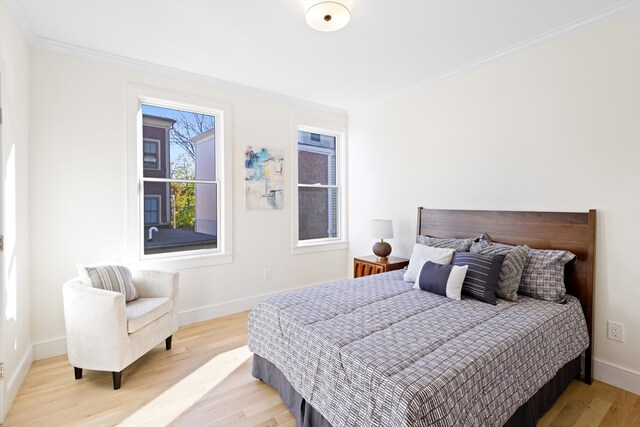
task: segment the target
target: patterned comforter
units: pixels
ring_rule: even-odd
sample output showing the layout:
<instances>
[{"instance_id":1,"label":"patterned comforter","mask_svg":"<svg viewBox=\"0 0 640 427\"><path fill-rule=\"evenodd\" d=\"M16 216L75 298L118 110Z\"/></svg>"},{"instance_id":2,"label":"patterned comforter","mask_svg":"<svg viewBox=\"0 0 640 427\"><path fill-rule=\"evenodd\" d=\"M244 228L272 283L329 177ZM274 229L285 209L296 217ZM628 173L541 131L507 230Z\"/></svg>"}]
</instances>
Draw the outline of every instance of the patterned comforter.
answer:
<instances>
[{"instance_id":1,"label":"patterned comforter","mask_svg":"<svg viewBox=\"0 0 640 427\"><path fill-rule=\"evenodd\" d=\"M412 284L402 281L402 270L357 279L345 280L269 298L252 311L249 317L249 348L278 367L297 391L335 427L358 426L500 426L566 363L578 356L588 345L587 328L579 302L572 296L565 305L524 297L513 303L499 299L496 306L463 297L462 301L455 301L428 292L412 289Z\"/></svg>"}]
</instances>

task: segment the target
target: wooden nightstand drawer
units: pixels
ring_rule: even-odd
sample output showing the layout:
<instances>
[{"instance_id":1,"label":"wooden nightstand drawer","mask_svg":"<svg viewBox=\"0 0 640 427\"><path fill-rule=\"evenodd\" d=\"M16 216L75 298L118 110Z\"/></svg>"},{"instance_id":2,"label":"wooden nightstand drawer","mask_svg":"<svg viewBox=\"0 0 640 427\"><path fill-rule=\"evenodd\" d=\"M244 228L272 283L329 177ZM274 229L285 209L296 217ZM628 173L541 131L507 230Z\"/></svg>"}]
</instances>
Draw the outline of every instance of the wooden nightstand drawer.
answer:
<instances>
[{"instance_id":1,"label":"wooden nightstand drawer","mask_svg":"<svg viewBox=\"0 0 640 427\"><path fill-rule=\"evenodd\" d=\"M372 256L363 256L354 258L354 278L387 272L404 268L408 265L409 260L397 257L390 257L386 260L378 260L376 256L370 255Z\"/></svg>"}]
</instances>

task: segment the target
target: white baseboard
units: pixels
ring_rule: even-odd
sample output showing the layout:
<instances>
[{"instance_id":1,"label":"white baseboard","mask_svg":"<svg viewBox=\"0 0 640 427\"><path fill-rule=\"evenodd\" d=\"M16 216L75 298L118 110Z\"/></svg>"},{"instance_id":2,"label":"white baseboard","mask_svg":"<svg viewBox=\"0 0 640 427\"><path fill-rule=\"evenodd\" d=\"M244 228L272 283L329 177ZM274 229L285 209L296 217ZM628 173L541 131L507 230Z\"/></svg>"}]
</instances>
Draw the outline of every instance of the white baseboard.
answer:
<instances>
[{"instance_id":1,"label":"white baseboard","mask_svg":"<svg viewBox=\"0 0 640 427\"><path fill-rule=\"evenodd\" d=\"M593 362L594 368L593 377L598 380L636 394L640 394L640 373L617 365L594 358Z\"/></svg>"},{"instance_id":2,"label":"white baseboard","mask_svg":"<svg viewBox=\"0 0 640 427\"><path fill-rule=\"evenodd\" d=\"M316 285L312 284L286 290L264 294L247 298L239 299L223 303L182 311L179 314L179 325L183 326L216 318L252 309L261 301L270 296L276 295ZM49 340L33 344L32 360L40 360L66 354L67 350L65 337Z\"/></svg>"},{"instance_id":3,"label":"white baseboard","mask_svg":"<svg viewBox=\"0 0 640 427\"><path fill-rule=\"evenodd\" d=\"M49 340L33 344L33 356L34 360L40 360L61 355L65 354L67 353L66 340L65 336L60 338Z\"/></svg>"},{"instance_id":4,"label":"white baseboard","mask_svg":"<svg viewBox=\"0 0 640 427\"><path fill-rule=\"evenodd\" d=\"M216 318L252 309L263 300L268 297L318 285L312 284L275 292L268 293L246 298L239 299L223 303L203 307L195 309L186 310L179 313L179 325L183 326Z\"/></svg>"},{"instance_id":5,"label":"white baseboard","mask_svg":"<svg viewBox=\"0 0 640 427\"><path fill-rule=\"evenodd\" d=\"M4 413L0 419L4 420L22 385L26 377L34 359L32 347L29 347L20 361L15 371L8 380L7 385L7 393L4 404Z\"/></svg>"},{"instance_id":6,"label":"white baseboard","mask_svg":"<svg viewBox=\"0 0 640 427\"><path fill-rule=\"evenodd\" d=\"M251 309L265 297L253 297L203 307L199 308L182 311L179 314L179 325L184 326L232 314Z\"/></svg>"}]
</instances>

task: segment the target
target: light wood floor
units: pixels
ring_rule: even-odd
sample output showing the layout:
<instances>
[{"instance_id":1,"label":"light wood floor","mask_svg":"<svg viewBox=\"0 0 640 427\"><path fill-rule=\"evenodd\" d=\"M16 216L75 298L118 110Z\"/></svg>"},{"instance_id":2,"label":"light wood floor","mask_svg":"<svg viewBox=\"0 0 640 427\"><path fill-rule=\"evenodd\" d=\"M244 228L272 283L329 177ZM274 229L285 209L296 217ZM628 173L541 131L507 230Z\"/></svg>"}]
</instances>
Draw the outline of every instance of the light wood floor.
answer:
<instances>
[{"instance_id":1,"label":"light wood floor","mask_svg":"<svg viewBox=\"0 0 640 427\"><path fill-rule=\"evenodd\" d=\"M242 353L225 353L245 346L247 341L246 312L183 327L174 335L172 351L165 351L163 343L123 371L121 390L113 391L111 373L86 371L81 380L74 380L73 371L65 356L34 362L3 426L94 426L133 425L135 418L125 419L143 414L162 414L169 409L176 410L181 414L165 424L176 426L295 426L293 419L274 390L251 376L251 361ZM541 427L580 426L640 426L640 396L622 390L596 381L590 387L574 380L568 389L538 423ZM203 368L216 369L214 357L223 354L234 354L221 368L239 366L211 389L203 373ZM191 382L180 389L179 384L186 377Z\"/></svg>"}]
</instances>

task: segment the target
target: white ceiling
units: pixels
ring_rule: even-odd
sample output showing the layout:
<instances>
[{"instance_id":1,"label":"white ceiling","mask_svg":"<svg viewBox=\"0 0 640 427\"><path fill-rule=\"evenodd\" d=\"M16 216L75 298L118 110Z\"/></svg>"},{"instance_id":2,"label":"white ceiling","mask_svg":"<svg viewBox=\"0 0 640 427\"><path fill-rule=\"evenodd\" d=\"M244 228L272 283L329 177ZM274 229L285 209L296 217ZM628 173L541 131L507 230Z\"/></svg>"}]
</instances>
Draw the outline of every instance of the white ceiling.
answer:
<instances>
[{"instance_id":1,"label":"white ceiling","mask_svg":"<svg viewBox=\"0 0 640 427\"><path fill-rule=\"evenodd\" d=\"M319 32L307 27L304 18L305 9L315 1L283 0L8 0L30 41L36 45L65 45L146 62L342 109L353 109L380 100L486 60L605 17L621 13L638 6L638 1L600 0L443 0L359 0L343 1L351 9L351 20L346 28L332 33Z\"/></svg>"}]
</instances>

